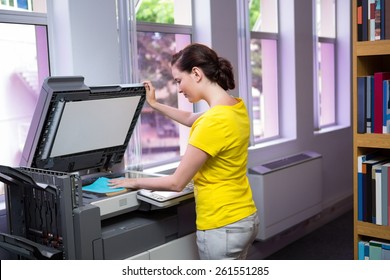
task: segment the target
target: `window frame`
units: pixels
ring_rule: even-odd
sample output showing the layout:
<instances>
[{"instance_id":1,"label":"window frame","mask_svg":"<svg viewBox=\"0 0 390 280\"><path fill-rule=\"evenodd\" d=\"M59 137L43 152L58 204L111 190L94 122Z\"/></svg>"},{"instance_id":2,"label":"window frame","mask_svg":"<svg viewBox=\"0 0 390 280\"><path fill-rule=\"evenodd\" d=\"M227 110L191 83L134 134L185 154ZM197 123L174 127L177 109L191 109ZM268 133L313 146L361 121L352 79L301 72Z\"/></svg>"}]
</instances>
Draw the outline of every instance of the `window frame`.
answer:
<instances>
[{"instance_id":1,"label":"window frame","mask_svg":"<svg viewBox=\"0 0 390 280\"><path fill-rule=\"evenodd\" d=\"M136 22L136 32L153 32L165 34L180 34L189 35L192 41L193 34L192 31L192 26L173 24L175 25L167 24L154 23L144 22ZM178 155L178 156L163 160L155 162L146 163L146 164L141 161L141 165L145 168L153 168L159 166L173 163L179 161L182 155ZM183 140L181 135L179 132L179 149L181 150L184 140L187 144L187 139ZM192 112L198 112L196 104L192 104Z\"/></svg>"},{"instance_id":2,"label":"window frame","mask_svg":"<svg viewBox=\"0 0 390 280\"><path fill-rule=\"evenodd\" d=\"M138 32L152 32L164 34L182 34L189 35L192 42L193 34L193 29L191 25L171 24L162 23L142 22L136 20L136 7L137 3L122 3L122 1L118 3L119 29L122 61L126 61L122 65L122 77L126 77L123 82L139 82L138 60L134 59L130 59L130 57L137 57L138 50L137 41ZM132 161L126 163L126 168L140 170L157 167L158 166L170 164L179 161L182 155L180 155L167 159L149 163L142 162L142 156L141 135L140 128L141 124L139 121L132 136L133 140L129 143L128 152L129 154L134 153L133 160L127 159L125 161ZM179 131L179 149L181 150L184 145L183 144L182 134ZM193 112L197 112L196 107L193 103L192 108ZM187 138L185 142L187 143Z\"/></svg>"},{"instance_id":3,"label":"window frame","mask_svg":"<svg viewBox=\"0 0 390 280\"><path fill-rule=\"evenodd\" d=\"M281 81L279 78L277 79L278 117L277 126L278 124L278 131L277 135L260 139L256 139L253 126L254 116L253 108L252 87L252 72L251 70L252 54L250 49L251 39L264 40L272 40L276 42L277 51L276 49L277 56L276 58L277 76L280 76L280 52L279 41L280 37L279 30L280 23L279 12L280 1L277 0L277 13L278 17L277 22L278 29L276 33L272 32L258 31L252 31L249 22L249 1L243 1L237 4L238 8L238 16L239 18L238 27L241 33L239 39L239 63L238 68L240 83L239 92L247 93L242 96L242 97L247 105L249 117L251 122L250 141L250 147L266 144L282 137L281 126L282 115L281 96L281 89L280 85Z\"/></svg>"},{"instance_id":4,"label":"window frame","mask_svg":"<svg viewBox=\"0 0 390 280\"><path fill-rule=\"evenodd\" d=\"M192 26L174 24L176 25L164 24L157 23L141 22L137 22L136 25L137 32L155 32L164 33L183 34L192 35L192 30L193 30Z\"/></svg>"},{"instance_id":5,"label":"window frame","mask_svg":"<svg viewBox=\"0 0 390 280\"><path fill-rule=\"evenodd\" d=\"M258 31L250 31L250 39L265 40L270 40L275 41L277 50L276 51L277 55L276 59L277 75L279 78L280 74L280 64L279 41L279 37L280 37L278 33L274 33ZM278 110L278 119L277 123L278 127L278 132L276 135L268 137L262 138L256 140L254 135L252 135L251 143L252 141L253 145L255 145L264 143L276 140L277 139L281 138L281 106L280 102L281 98L280 84L280 80L278 77L277 82L277 90L278 106L277 104ZM253 114L251 117L251 121L253 124ZM248 62L251 63L251 60Z\"/></svg>"},{"instance_id":6,"label":"window frame","mask_svg":"<svg viewBox=\"0 0 390 280\"><path fill-rule=\"evenodd\" d=\"M0 9L0 23L18 24L35 25L46 26L48 31L47 17L47 13L41 13L26 11L20 11ZM5 197L4 192L0 194L0 217L5 211ZM50 58L49 60L49 70L50 68Z\"/></svg>"},{"instance_id":7,"label":"window frame","mask_svg":"<svg viewBox=\"0 0 390 280\"><path fill-rule=\"evenodd\" d=\"M22 11L8 10L0 9L0 22L7 23L23 24L40 25L45 25L48 29L47 20L47 14L45 13L32 12L26 11Z\"/></svg>"},{"instance_id":8,"label":"window frame","mask_svg":"<svg viewBox=\"0 0 390 280\"><path fill-rule=\"evenodd\" d=\"M314 58L313 63L314 63L313 68L313 99L314 103L313 110L314 132L320 132L325 131L330 128L335 127L339 125L338 112L337 110L338 106L339 99L337 91L338 85L338 75L337 71L338 67L337 40L337 26L338 22L337 17L337 0L334 1L335 5L334 15L335 25L334 38L331 37L321 36L318 35L317 24L317 0L313 0L313 31L314 35L313 46L313 54ZM318 74L319 70L319 60L318 45L324 43L333 45L334 52L333 55L333 78L334 82L333 87L334 102L332 106L333 106L334 117L334 122L326 124L321 124L321 110L323 109L321 105L319 89L319 78Z\"/></svg>"}]
</instances>

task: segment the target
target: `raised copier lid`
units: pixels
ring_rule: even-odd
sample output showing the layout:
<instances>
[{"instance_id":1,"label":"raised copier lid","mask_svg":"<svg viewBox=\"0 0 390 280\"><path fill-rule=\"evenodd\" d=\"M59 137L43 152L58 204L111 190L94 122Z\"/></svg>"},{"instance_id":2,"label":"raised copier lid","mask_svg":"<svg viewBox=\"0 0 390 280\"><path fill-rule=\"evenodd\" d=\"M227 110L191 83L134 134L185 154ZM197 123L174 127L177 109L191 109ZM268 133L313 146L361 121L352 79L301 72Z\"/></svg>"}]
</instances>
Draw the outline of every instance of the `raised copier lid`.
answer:
<instances>
[{"instance_id":1,"label":"raised copier lid","mask_svg":"<svg viewBox=\"0 0 390 280\"><path fill-rule=\"evenodd\" d=\"M89 87L84 84L84 78L80 76L71 76L67 77L49 77L43 83L22 155L21 166L67 172L71 172L96 168L110 169L114 164L120 163L130 140L146 98L145 87L141 84L132 84Z\"/></svg>"}]
</instances>

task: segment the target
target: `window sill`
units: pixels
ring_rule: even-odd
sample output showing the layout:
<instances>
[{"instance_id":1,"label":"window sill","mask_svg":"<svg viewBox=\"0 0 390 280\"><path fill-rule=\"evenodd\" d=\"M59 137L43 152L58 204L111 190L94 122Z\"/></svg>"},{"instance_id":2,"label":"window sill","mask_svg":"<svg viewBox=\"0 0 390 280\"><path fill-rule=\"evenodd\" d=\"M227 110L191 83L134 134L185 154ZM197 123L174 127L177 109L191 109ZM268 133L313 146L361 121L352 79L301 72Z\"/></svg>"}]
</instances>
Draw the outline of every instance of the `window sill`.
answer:
<instances>
[{"instance_id":1,"label":"window sill","mask_svg":"<svg viewBox=\"0 0 390 280\"><path fill-rule=\"evenodd\" d=\"M340 130L344 129L348 129L351 128L350 125L333 125L335 126L326 127L314 132L314 135L319 135L323 134Z\"/></svg>"},{"instance_id":2,"label":"window sill","mask_svg":"<svg viewBox=\"0 0 390 280\"><path fill-rule=\"evenodd\" d=\"M143 171L147 173L158 174L165 174L167 175L172 174L177 167L179 165L180 161L176 161L174 162L165 164L157 166L151 168L147 168L143 170Z\"/></svg>"},{"instance_id":3,"label":"window sill","mask_svg":"<svg viewBox=\"0 0 390 280\"><path fill-rule=\"evenodd\" d=\"M258 143L254 145L249 147L248 150L251 151L252 151L268 147L282 144L295 140L295 138L279 138L277 139L268 141L260 143Z\"/></svg>"}]
</instances>

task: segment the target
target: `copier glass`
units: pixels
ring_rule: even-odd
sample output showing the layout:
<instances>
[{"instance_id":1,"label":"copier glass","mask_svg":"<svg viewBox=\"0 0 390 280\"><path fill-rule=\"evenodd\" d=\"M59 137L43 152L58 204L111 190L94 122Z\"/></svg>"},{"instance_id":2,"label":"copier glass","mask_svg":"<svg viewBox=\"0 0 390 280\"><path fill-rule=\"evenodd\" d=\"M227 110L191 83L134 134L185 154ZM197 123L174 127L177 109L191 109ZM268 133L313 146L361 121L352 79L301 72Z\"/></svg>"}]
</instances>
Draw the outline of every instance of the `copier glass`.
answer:
<instances>
[{"instance_id":1,"label":"copier glass","mask_svg":"<svg viewBox=\"0 0 390 280\"><path fill-rule=\"evenodd\" d=\"M8 233L0 233L0 247L23 259L126 259L192 234L195 230L195 215L192 184L180 193L166 192L135 191L126 189L109 189L106 183L109 178L126 177L165 176L161 174L149 174L139 171L126 171L121 168L123 157L146 99L145 89L142 84L132 84L89 87L84 84L84 78L79 76L49 77L44 81L30 127L22 156L20 167L0 166L0 179L5 185L5 191L8 229Z\"/></svg>"}]
</instances>

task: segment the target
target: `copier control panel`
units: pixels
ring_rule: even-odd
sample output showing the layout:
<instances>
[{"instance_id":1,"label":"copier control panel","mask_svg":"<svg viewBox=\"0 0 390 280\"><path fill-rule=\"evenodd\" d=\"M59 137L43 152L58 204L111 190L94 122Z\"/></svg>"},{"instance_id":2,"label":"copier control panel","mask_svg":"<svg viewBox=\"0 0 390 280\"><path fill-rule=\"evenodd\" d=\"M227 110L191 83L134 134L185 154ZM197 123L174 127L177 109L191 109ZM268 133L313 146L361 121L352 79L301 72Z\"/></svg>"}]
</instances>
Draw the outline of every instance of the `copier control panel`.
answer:
<instances>
[{"instance_id":1,"label":"copier control panel","mask_svg":"<svg viewBox=\"0 0 390 280\"><path fill-rule=\"evenodd\" d=\"M143 189L138 191L137 195L137 199L144 201L156 206L161 207L165 207L177 204L181 201L186 200L194 196L193 189L194 191L194 185L192 180L181 192L163 191L152 191Z\"/></svg>"}]
</instances>

